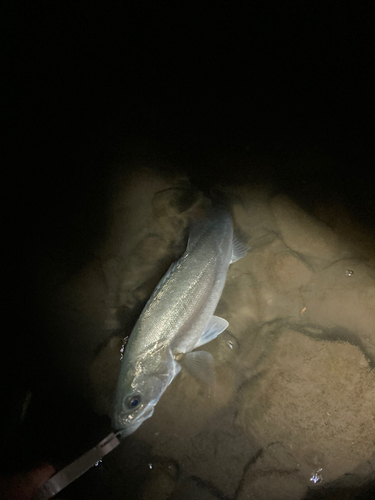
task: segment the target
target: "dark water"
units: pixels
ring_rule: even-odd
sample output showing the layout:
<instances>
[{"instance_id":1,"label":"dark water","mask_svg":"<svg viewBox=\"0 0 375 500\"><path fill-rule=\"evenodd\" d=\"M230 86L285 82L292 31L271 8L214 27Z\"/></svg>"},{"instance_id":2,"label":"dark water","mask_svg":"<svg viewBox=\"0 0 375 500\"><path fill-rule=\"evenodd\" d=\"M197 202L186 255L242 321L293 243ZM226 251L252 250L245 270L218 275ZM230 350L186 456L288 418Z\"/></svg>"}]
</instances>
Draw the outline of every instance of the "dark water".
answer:
<instances>
[{"instance_id":1,"label":"dark water","mask_svg":"<svg viewBox=\"0 0 375 500\"><path fill-rule=\"evenodd\" d=\"M65 273L80 269L100 246L108 227L108 209L113 189L113 172L119 163L125 177L133 173L137 165L145 165L165 174L186 173L194 187L206 193L215 185L267 184L271 192L281 192L294 198L308 213L316 201L329 202L336 199L369 228L375 228L374 183L374 78L371 70L375 47L372 37L375 8L367 1L348 6L336 3L312 4L252 2L250 12L235 4L212 8L189 5L152 5L142 2L129 8L118 4L106 7L54 4L37 6L7 7L6 47L9 65L6 96L7 144L14 166L5 167L4 191L7 259L6 300L4 330L9 342L2 358L5 422L2 432L2 468L4 472L25 469L43 460L62 466L96 444L110 429L109 418L98 416L46 347L55 334L43 313L41 289L46 278L57 288ZM116 462L94 468L67 491L66 498L118 498L108 485L123 475L122 487L129 497L137 493L146 480L145 462L162 463L165 457L156 457L132 437L117 469ZM179 477L183 486L178 498L194 498L196 488L218 498L228 498L198 477L184 477L179 465L172 464L171 474ZM330 485L325 493L311 492L306 498L370 498L371 485L361 488ZM33 394L25 423L17 422L27 390ZM63 261L61 277L48 275L48 261Z\"/></svg>"}]
</instances>

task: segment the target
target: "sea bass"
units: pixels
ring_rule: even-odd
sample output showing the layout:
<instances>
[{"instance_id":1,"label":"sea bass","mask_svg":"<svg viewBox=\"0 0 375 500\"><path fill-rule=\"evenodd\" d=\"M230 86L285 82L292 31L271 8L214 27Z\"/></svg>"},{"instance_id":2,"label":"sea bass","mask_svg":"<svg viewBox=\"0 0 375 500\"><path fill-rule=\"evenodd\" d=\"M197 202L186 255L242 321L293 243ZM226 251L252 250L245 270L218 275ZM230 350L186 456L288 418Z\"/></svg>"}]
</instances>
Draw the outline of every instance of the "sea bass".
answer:
<instances>
[{"instance_id":1,"label":"sea bass","mask_svg":"<svg viewBox=\"0 0 375 500\"><path fill-rule=\"evenodd\" d=\"M131 334L126 346L117 384L112 422L113 426L122 438L134 432L144 421L152 416L155 406L168 386L180 371L181 366L194 376L209 384L212 383L214 375L212 354L204 351L192 351L214 339L227 328L228 322L214 314L223 290L229 265L245 255L248 248L234 237L233 224L230 214L225 209L219 208L212 211L211 215L192 224L186 250L180 259L172 265L159 283L143 310Z\"/></svg>"}]
</instances>

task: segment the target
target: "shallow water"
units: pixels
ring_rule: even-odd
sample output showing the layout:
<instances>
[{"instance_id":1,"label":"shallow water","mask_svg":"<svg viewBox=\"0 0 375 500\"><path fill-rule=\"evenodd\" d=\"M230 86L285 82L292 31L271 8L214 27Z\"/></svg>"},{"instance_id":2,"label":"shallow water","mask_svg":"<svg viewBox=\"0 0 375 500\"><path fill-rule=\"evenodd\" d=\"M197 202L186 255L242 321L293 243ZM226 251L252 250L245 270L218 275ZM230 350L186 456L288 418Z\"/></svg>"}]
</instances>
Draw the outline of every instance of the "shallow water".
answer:
<instances>
[{"instance_id":1,"label":"shallow water","mask_svg":"<svg viewBox=\"0 0 375 500\"><path fill-rule=\"evenodd\" d=\"M375 57L373 2L352 2L347 7L337 2L299 2L298 6L277 2L247 2L245 7L182 3L118 2L114 5L49 3L9 7L6 30L4 143L8 150L3 188L3 249L10 252L3 259L3 298L0 399L5 420L0 429L0 475L12 475L46 463L60 469L100 442L111 430L109 415L119 367L122 341L130 334L143 306L167 268L185 251L187 219L205 211L205 199L215 189L230 200L237 229L253 250L231 267L218 311L231 325L218 339L206 346L216 360L216 386L210 390L181 373L158 404L154 416L100 463L58 496L62 498L259 499L375 498L374 431L374 259L375 225L374 130L375 103L371 68Z\"/></svg>"},{"instance_id":2,"label":"shallow water","mask_svg":"<svg viewBox=\"0 0 375 500\"><path fill-rule=\"evenodd\" d=\"M231 202L235 227L252 247L248 255L231 266L216 313L229 321L229 329L203 348L215 356L216 383L210 389L183 372L172 383L156 406L154 415L99 464L61 493L60 498L125 498L136 495L144 499L278 499L329 498L330 491L364 491L374 479L375 451L375 258L374 233L357 222L354 215L338 202L310 204L308 209L284 193L263 185L214 186ZM203 213L210 201L190 184L186 177L166 175L151 169L140 169L123 177L119 170L111 185L116 186L108 198L105 236L83 265L73 268L66 263L53 261L44 266L43 318L55 335L43 340L61 378L61 387L69 382L82 406L75 414L69 391L59 394L57 382L44 382L45 410L62 428L65 444L59 439L45 447L41 458L65 464L96 443L110 431L109 421L124 337L129 335L140 311L166 269L185 249L188 219ZM41 411L36 404L28 424L31 430ZM70 428L61 416L74 414ZM51 398L57 410L50 413Z\"/></svg>"}]
</instances>

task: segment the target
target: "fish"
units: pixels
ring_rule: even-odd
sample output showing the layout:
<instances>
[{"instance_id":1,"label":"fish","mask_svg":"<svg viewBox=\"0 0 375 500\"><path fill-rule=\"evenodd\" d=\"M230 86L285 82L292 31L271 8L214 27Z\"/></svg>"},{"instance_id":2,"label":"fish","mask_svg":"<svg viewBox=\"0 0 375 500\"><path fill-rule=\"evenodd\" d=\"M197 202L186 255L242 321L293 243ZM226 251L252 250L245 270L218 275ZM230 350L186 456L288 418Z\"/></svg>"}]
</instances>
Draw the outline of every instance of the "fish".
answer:
<instances>
[{"instance_id":1,"label":"fish","mask_svg":"<svg viewBox=\"0 0 375 500\"><path fill-rule=\"evenodd\" d=\"M131 333L124 352L116 389L112 417L112 426L117 432L118 437L123 438L135 432L145 420L152 416L155 406L168 386L183 368L189 373L209 385L214 382L214 358L209 352L194 349L204 345L214 339L228 327L228 321L214 314L222 293L230 264L245 256L249 249L234 234L232 217L227 209L215 207L207 216L192 223L190 228L186 250L179 260L173 263L159 283L146 304Z\"/></svg>"}]
</instances>

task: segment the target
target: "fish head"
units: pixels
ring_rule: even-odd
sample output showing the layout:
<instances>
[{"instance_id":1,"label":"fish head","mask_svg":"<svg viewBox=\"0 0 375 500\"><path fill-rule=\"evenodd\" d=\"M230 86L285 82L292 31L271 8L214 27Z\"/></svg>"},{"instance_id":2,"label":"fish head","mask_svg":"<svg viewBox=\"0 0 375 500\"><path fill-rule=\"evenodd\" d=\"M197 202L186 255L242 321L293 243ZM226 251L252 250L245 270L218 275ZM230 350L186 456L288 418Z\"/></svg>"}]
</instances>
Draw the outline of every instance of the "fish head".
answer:
<instances>
[{"instance_id":1,"label":"fish head","mask_svg":"<svg viewBox=\"0 0 375 500\"><path fill-rule=\"evenodd\" d=\"M112 421L113 426L118 432L118 436L122 438L127 436L136 431L144 421L152 416L154 411L155 406L166 389L178 372L180 368L178 364L174 359L170 349L162 349L149 355L128 363L126 366L125 374L121 371L117 386L114 411Z\"/></svg>"}]
</instances>

